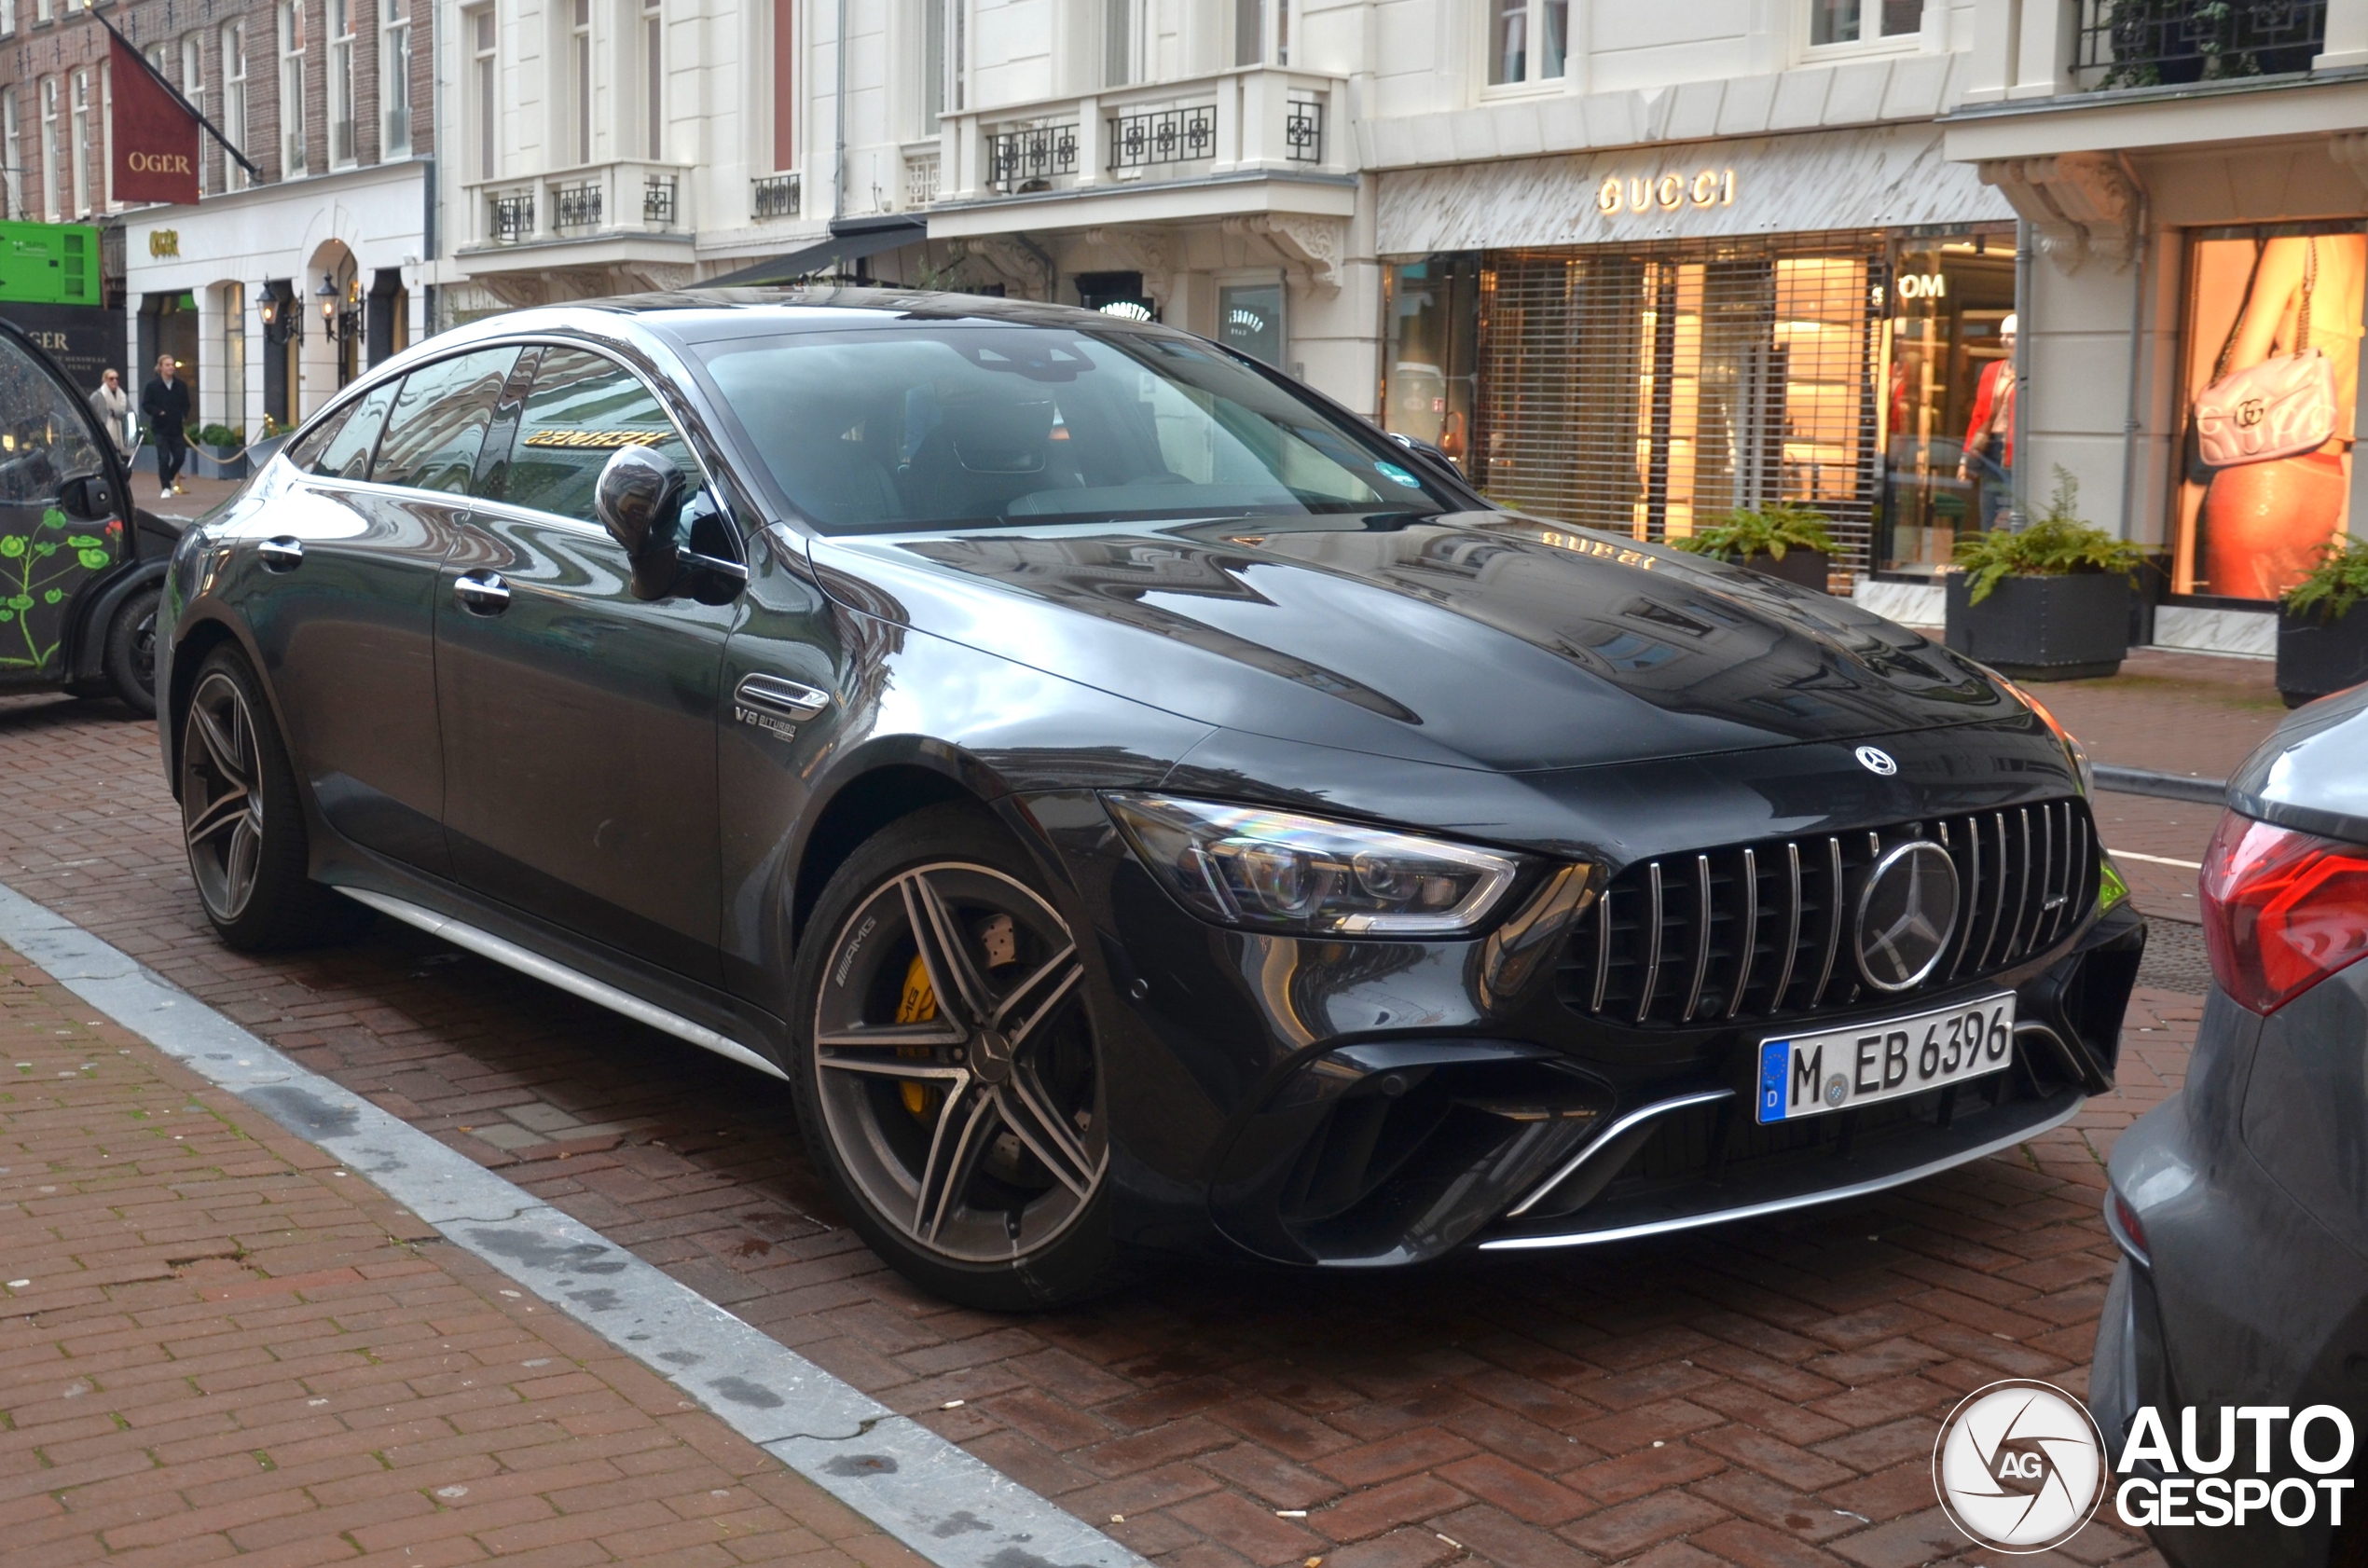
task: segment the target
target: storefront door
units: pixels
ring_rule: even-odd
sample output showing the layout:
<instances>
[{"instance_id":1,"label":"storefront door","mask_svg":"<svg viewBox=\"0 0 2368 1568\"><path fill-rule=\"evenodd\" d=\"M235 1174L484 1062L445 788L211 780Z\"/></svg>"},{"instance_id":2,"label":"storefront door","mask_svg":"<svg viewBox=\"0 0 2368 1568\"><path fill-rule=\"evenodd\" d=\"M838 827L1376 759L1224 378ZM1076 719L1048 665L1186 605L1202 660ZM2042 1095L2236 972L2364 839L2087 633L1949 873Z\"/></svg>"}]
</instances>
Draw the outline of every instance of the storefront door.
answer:
<instances>
[{"instance_id":1,"label":"storefront door","mask_svg":"<svg viewBox=\"0 0 2368 1568\"><path fill-rule=\"evenodd\" d=\"M1987 426L2012 427L2001 389L2012 386L2003 327L2015 309L2014 235L2010 228L1993 233L1897 240L1890 269L1890 307L1884 343L1884 406L1885 493L1875 564L1881 570L1934 576L1952 561L1956 538L2003 520L2012 483L2008 444ZM1986 406L1979 396L1986 374L1993 395ZM1974 431L1978 405L1985 415L1982 432Z\"/></svg>"}]
</instances>

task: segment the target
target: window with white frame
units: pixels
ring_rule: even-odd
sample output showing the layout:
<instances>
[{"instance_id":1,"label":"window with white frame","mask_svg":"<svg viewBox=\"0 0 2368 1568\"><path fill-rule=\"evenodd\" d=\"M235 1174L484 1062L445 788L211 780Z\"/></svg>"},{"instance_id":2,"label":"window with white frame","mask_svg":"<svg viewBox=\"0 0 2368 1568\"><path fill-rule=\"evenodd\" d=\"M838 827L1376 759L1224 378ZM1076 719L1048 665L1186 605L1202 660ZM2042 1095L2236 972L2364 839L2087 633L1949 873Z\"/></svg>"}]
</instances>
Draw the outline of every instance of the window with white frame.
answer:
<instances>
[{"instance_id":1,"label":"window with white frame","mask_svg":"<svg viewBox=\"0 0 2368 1568\"><path fill-rule=\"evenodd\" d=\"M654 162L665 157L664 31L661 0L642 0L640 10L644 156Z\"/></svg>"},{"instance_id":2,"label":"window with white frame","mask_svg":"<svg viewBox=\"0 0 2368 1568\"><path fill-rule=\"evenodd\" d=\"M227 24L221 31L222 130L230 142L243 153L247 153L248 116L247 71L242 21ZM224 162L226 189L235 190L245 188L249 178L245 170L226 156Z\"/></svg>"},{"instance_id":3,"label":"window with white frame","mask_svg":"<svg viewBox=\"0 0 2368 1568\"><path fill-rule=\"evenodd\" d=\"M0 0L0 36L13 35L17 29L17 0Z\"/></svg>"},{"instance_id":4,"label":"window with white frame","mask_svg":"<svg viewBox=\"0 0 2368 1568\"><path fill-rule=\"evenodd\" d=\"M54 0L36 0L35 19L36 22L45 23L52 21L54 14Z\"/></svg>"},{"instance_id":5,"label":"window with white frame","mask_svg":"<svg viewBox=\"0 0 2368 1568\"><path fill-rule=\"evenodd\" d=\"M179 81L183 93L202 115L208 110L204 87L201 35L193 32L183 39L180 47L181 67ZM208 177L210 147L200 141L198 169L200 194L204 194L212 187Z\"/></svg>"},{"instance_id":6,"label":"window with white frame","mask_svg":"<svg viewBox=\"0 0 2368 1568\"><path fill-rule=\"evenodd\" d=\"M88 216L91 211L89 179L90 158L90 82L89 70L77 70L70 77L71 107L72 211L77 216Z\"/></svg>"},{"instance_id":7,"label":"window with white frame","mask_svg":"<svg viewBox=\"0 0 2368 1568\"><path fill-rule=\"evenodd\" d=\"M593 53L591 0L569 0L571 10L569 58L573 161L580 165L592 161Z\"/></svg>"},{"instance_id":8,"label":"window with white frame","mask_svg":"<svg viewBox=\"0 0 2368 1568\"><path fill-rule=\"evenodd\" d=\"M46 221L59 221L62 197L61 181L64 165L60 116L60 85L58 76L50 76L40 82L42 186L42 210Z\"/></svg>"},{"instance_id":9,"label":"window with white frame","mask_svg":"<svg viewBox=\"0 0 2368 1568\"><path fill-rule=\"evenodd\" d=\"M5 189L6 217L14 220L25 217L22 173L23 168L20 117L20 100L18 90L11 87L0 90L0 158L5 158L5 165L0 165L0 187Z\"/></svg>"},{"instance_id":10,"label":"window with white frame","mask_svg":"<svg viewBox=\"0 0 2368 1568\"><path fill-rule=\"evenodd\" d=\"M1489 86L1507 87L1556 80L1564 77L1567 62L1569 0L1490 0L1487 50Z\"/></svg>"},{"instance_id":11,"label":"window with white frame","mask_svg":"<svg viewBox=\"0 0 2368 1568\"><path fill-rule=\"evenodd\" d=\"M923 0L920 8L920 75L918 100L922 115L916 130L921 136L936 136L939 132L939 119L947 107L948 25L949 0Z\"/></svg>"},{"instance_id":12,"label":"window with white frame","mask_svg":"<svg viewBox=\"0 0 2368 1568\"><path fill-rule=\"evenodd\" d=\"M465 35L470 39L472 80L470 95L478 179L489 180L495 176L497 166L499 107L495 14L490 5L469 15Z\"/></svg>"},{"instance_id":13,"label":"window with white frame","mask_svg":"<svg viewBox=\"0 0 2368 1568\"><path fill-rule=\"evenodd\" d=\"M101 203L111 212L116 208L116 200L113 190L112 90L112 68L110 61L102 61L98 67L98 116L97 120L98 154L101 186Z\"/></svg>"},{"instance_id":14,"label":"window with white frame","mask_svg":"<svg viewBox=\"0 0 2368 1568\"><path fill-rule=\"evenodd\" d=\"M1913 36L1921 31L1925 0L1810 0L1810 42L1812 47L1879 42Z\"/></svg>"},{"instance_id":15,"label":"window with white frame","mask_svg":"<svg viewBox=\"0 0 2368 1568\"><path fill-rule=\"evenodd\" d=\"M410 82L412 62L409 0L381 0L381 32L379 43L380 80L379 98L383 120L380 157L382 161L409 157L411 148Z\"/></svg>"},{"instance_id":16,"label":"window with white frame","mask_svg":"<svg viewBox=\"0 0 2368 1568\"><path fill-rule=\"evenodd\" d=\"M326 0L330 52L327 70L328 124L332 167L349 166L358 160L355 79L355 39L352 0Z\"/></svg>"},{"instance_id":17,"label":"window with white frame","mask_svg":"<svg viewBox=\"0 0 2368 1568\"><path fill-rule=\"evenodd\" d=\"M282 176L301 175L307 172L308 151L305 131L304 56L306 45L304 6L282 0L278 8L279 86Z\"/></svg>"},{"instance_id":18,"label":"window with white frame","mask_svg":"<svg viewBox=\"0 0 2368 1568\"><path fill-rule=\"evenodd\" d=\"M1127 86L1140 79L1140 53L1143 44L1144 0L1103 0L1103 86L1111 87Z\"/></svg>"}]
</instances>

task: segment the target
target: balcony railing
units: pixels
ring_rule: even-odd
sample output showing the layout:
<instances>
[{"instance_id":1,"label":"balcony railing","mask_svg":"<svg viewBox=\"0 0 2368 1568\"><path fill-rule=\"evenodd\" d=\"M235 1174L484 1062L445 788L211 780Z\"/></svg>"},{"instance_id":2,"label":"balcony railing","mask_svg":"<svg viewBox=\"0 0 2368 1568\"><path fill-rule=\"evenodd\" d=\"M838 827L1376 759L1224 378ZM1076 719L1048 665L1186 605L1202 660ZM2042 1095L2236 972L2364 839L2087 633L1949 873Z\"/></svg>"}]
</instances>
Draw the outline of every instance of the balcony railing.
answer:
<instances>
[{"instance_id":1,"label":"balcony railing","mask_svg":"<svg viewBox=\"0 0 2368 1568\"><path fill-rule=\"evenodd\" d=\"M1332 77L1254 65L1188 80L1146 84L1094 94L948 115L943 117L936 204L1153 181L1169 181L1259 171L1349 172L1350 138L1333 133L1332 110L1344 102L1345 83Z\"/></svg>"},{"instance_id":2,"label":"balcony railing","mask_svg":"<svg viewBox=\"0 0 2368 1568\"><path fill-rule=\"evenodd\" d=\"M546 175L472 183L469 187L485 215L485 228L469 242L507 246L535 243L559 238L577 240L679 232L693 216L683 209L691 188L683 180L688 166L634 159L559 171Z\"/></svg>"},{"instance_id":3,"label":"balcony railing","mask_svg":"<svg viewBox=\"0 0 2368 1568\"><path fill-rule=\"evenodd\" d=\"M603 191L599 185L592 183L558 186L554 192L553 227L562 233L599 228L601 222L603 207Z\"/></svg>"},{"instance_id":4,"label":"balcony railing","mask_svg":"<svg viewBox=\"0 0 2368 1568\"><path fill-rule=\"evenodd\" d=\"M2081 0L2073 65L2080 86L2092 89L2172 84L2307 71L2324 45L2327 0Z\"/></svg>"},{"instance_id":5,"label":"balcony railing","mask_svg":"<svg viewBox=\"0 0 2368 1568\"><path fill-rule=\"evenodd\" d=\"M1215 150L1216 119L1214 103L1115 117L1108 119L1108 168L1115 170L1144 168L1212 158Z\"/></svg>"},{"instance_id":6,"label":"balcony railing","mask_svg":"<svg viewBox=\"0 0 2368 1568\"><path fill-rule=\"evenodd\" d=\"M932 142L923 146L909 146L904 150L903 160L905 175L905 208L909 211L924 208L939 199L941 155L938 144Z\"/></svg>"},{"instance_id":7,"label":"balcony railing","mask_svg":"<svg viewBox=\"0 0 2368 1568\"><path fill-rule=\"evenodd\" d=\"M492 241L498 244L515 244L532 238L535 227L535 200L531 191L496 196L490 199L490 228Z\"/></svg>"},{"instance_id":8,"label":"balcony railing","mask_svg":"<svg viewBox=\"0 0 2368 1568\"><path fill-rule=\"evenodd\" d=\"M993 188L1008 193L1048 190L1055 177L1074 174L1078 172L1079 125L1070 123L1031 126L992 133L987 137L988 184Z\"/></svg>"},{"instance_id":9,"label":"balcony railing","mask_svg":"<svg viewBox=\"0 0 2368 1568\"><path fill-rule=\"evenodd\" d=\"M788 172L754 179L751 188L751 212L753 219L760 222L798 217L802 209L802 174L797 172Z\"/></svg>"}]
</instances>

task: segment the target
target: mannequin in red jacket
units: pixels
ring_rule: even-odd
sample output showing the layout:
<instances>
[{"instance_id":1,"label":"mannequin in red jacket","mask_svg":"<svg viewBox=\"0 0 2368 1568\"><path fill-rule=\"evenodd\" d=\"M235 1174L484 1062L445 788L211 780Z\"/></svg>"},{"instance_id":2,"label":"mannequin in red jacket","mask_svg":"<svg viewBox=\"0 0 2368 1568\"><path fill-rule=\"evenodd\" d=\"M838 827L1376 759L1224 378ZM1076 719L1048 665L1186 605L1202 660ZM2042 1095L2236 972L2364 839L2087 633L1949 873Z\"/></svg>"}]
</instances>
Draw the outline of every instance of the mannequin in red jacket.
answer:
<instances>
[{"instance_id":1,"label":"mannequin in red jacket","mask_svg":"<svg viewBox=\"0 0 2368 1568\"><path fill-rule=\"evenodd\" d=\"M2005 352L1982 369L1958 469L1960 480L1978 480L1986 489L1977 512L1985 528L1995 526L1995 516L2008 502L2013 456L2013 429L2017 382L2013 358L2018 324L2017 316L2010 313L2000 323L2000 342Z\"/></svg>"}]
</instances>

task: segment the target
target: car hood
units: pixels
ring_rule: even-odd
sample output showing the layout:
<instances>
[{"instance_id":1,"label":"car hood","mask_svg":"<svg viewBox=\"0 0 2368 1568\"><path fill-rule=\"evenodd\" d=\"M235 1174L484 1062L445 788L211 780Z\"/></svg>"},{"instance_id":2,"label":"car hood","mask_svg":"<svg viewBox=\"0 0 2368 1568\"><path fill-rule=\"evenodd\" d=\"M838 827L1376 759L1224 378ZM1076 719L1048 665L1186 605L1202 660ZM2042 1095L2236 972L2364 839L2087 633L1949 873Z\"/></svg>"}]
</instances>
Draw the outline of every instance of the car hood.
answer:
<instances>
[{"instance_id":1,"label":"car hood","mask_svg":"<svg viewBox=\"0 0 2368 1568\"><path fill-rule=\"evenodd\" d=\"M1439 516L1247 518L1155 525L1096 525L810 540L809 557L823 588L849 607L1211 724L1407 760L1503 770L1563 768L1867 736L1993 719L2020 710L2020 702L1966 659L1841 600L1618 535L1488 511Z\"/></svg>"}]
</instances>

